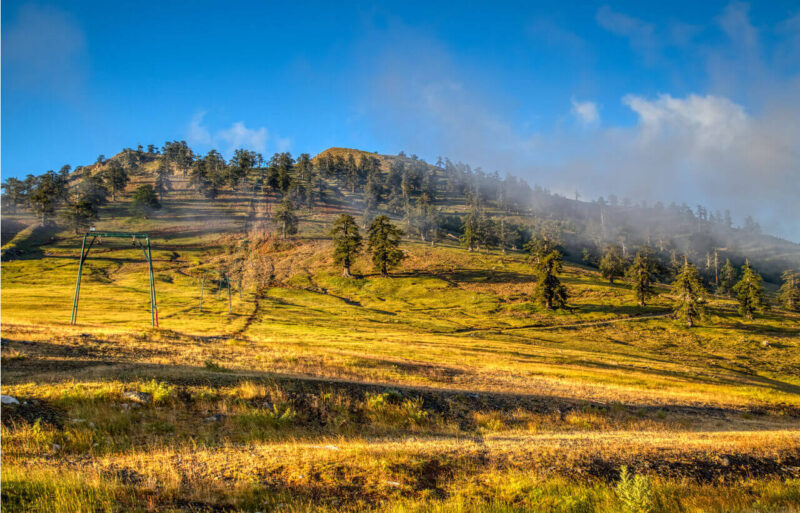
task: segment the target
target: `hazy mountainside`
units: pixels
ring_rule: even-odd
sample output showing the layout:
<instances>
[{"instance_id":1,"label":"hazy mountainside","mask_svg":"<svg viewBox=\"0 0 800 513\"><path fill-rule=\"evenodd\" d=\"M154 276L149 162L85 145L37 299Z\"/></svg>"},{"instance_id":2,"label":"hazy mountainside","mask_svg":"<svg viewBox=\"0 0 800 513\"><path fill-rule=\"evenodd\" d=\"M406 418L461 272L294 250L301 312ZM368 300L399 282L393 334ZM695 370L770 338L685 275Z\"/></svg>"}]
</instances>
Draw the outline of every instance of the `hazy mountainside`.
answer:
<instances>
[{"instance_id":1,"label":"hazy mountainside","mask_svg":"<svg viewBox=\"0 0 800 513\"><path fill-rule=\"evenodd\" d=\"M636 203L613 196L586 201L564 197L510 175L503 176L441 158L432 165L412 155L385 155L347 148L331 148L312 158L304 153L295 160L288 154L276 154L267 162L258 154L240 149L228 163L215 151L203 156L194 154L183 142L166 143L164 148L128 149L106 160L102 155L95 164L49 173L67 183L60 202L50 208L52 214L79 195L80 184L92 175L108 186L110 169L123 170L136 184L152 183L166 204L170 201L170 187L186 187L212 202L228 191L248 192L252 197L247 209L254 209L263 196L289 197L296 207L346 209L361 212L364 219L383 213L402 220L407 234L432 242L442 237L459 238L468 246L521 250L532 235L546 233L558 241L568 260L596 265L608 245L618 245L627 259L639 248L645 244L656 251L667 280L685 254L701 269L704 279L711 284L727 258L738 268L748 258L767 280L777 283L782 270L800 267L800 245L761 233L757 224L750 217L742 228L734 226L729 212L710 212L701 206ZM6 212L27 208L41 175L21 181L6 180L3 206ZM22 227L17 220L9 220L3 227L4 242Z\"/></svg>"}]
</instances>

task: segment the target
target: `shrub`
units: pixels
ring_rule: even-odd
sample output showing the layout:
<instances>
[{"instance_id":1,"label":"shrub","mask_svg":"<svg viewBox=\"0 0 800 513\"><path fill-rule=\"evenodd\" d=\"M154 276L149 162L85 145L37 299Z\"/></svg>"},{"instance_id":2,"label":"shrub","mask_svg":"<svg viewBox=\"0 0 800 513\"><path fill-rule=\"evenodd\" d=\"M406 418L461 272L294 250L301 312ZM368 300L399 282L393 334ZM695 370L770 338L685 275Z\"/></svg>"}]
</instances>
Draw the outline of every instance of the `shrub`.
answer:
<instances>
[{"instance_id":1,"label":"shrub","mask_svg":"<svg viewBox=\"0 0 800 513\"><path fill-rule=\"evenodd\" d=\"M237 420L242 427L249 429L262 429L271 428L278 429L290 425L296 418L296 412L291 405L285 403L283 404L274 404L271 410L264 408L242 414L237 416Z\"/></svg>"},{"instance_id":2,"label":"shrub","mask_svg":"<svg viewBox=\"0 0 800 513\"><path fill-rule=\"evenodd\" d=\"M406 399L399 403L402 394L392 390L379 394L368 394L364 407L366 416L374 423L389 426L395 426L406 428L424 425L428 419L428 412L423 409L423 402L421 398L411 399Z\"/></svg>"},{"instance_id":3,"label":"shrub","mask_svg":"<svg viewBox=\"0 0 800 513\"><path fill-rule=\"evenodd\" d=\"M652 482L650 478L639 474L631 475L626 466L622 466L620 470L620 479L615 489L616 494L623 506L623 510L629 513L650 513L654 511L655 507L655 496Z\"/></svg>"},{"instance_id":4,"label":"shrub","mask_svg":"<svg viewBox=\"0 0 800 513\"><path fill-rule=\"evenodd\" d=\"M153 402L157 404L168 401L172 396L173 392L175 391L175 387L163 382L159 382L155 380L152 380L148 383L146 383L140 387L140 391L142 392L151 394L153 398Z\"/></svg>"},{"instance_id":5,"label":"shrub","mask_svg":"<svg viewBox=\"0 0 800 513\"><path fill-rule=\"evenodd\" d=\"M217 372L231 372L227 369L221 365L214 362L210 360L206 360L204 363L205 369L210 371Z\"/></svg>"}]
</instances>

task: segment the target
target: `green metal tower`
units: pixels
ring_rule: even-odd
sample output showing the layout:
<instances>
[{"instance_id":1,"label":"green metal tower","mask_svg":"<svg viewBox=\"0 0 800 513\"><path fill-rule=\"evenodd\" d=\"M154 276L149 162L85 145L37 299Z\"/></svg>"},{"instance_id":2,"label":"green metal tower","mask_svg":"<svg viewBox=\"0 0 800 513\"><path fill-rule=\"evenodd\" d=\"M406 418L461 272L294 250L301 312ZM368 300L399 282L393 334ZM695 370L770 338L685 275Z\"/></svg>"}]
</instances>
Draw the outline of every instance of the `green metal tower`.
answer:
<instances>
[{"instance_id":1,"label":"green metal tower","mask_svg":"<svg viewBox=\"0 0 800 513\"><path fill-rule=\"evenodd\" d=\"M151 322L153 327L158 327L158 314L155 285L153 270L149 235L143 233L121 232L101 232L91 231L84 234L82 245L72 311L71 324L76 324L83 264L87 257L91 248L97 239L105 237L110 238L124 238L131 239L134 245L138 245L142 250L149 269L150 294L151 310ZM86 243L89 236L91 238L88 247Z\"/></svg>"}]
</instances>

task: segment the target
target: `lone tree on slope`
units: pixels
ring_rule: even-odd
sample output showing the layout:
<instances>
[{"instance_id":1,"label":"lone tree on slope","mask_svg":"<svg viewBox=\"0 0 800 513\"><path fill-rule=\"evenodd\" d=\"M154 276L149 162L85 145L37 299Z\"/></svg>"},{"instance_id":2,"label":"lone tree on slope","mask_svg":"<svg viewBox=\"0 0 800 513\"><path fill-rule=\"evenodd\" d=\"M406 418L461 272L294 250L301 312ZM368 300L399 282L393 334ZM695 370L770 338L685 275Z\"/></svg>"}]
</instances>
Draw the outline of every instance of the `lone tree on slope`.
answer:
<instances>
[{"instance_id":1,"label":"lone tree on slope","mask_svg":"<svg viewBox=\"0 0 800 513\"><path fill-rule=\"evenodd\" d=\"M353 261L359 252L362 246L362 239L356 221L352 216L345 214L341 214L335 221L332 228L331 233L334 245L334 262L343 267L343 276L347 277L351 276L350 268Z\"/></svg>"},{"instance_id":2,"label":"lone tree on slope","mask_svg":"<svg viewBox=\"0 0 800 513\"><path fill-rule=\"evenodd\" d=\"M294 206L291 200L287 196L276 209L275 214L275 219L281 224L282 230L282 238L286 239L287 235L295 235L298 231L298 218L295 212Z\"/></svg>"},{"instance_id":3,"label":"lone tree on slope","mask_svg":"<svg viewBox=\"0 0 800 513\"><path fill-rule=\"evenodd\" d=\"M603 277L613 284L615 279L622 277L625 273L624 260L619 246L613 245L609 245L603 257L600 262L599 268Z\"/></svg>"},{"instance_id":4,"label":"lone tree on slope","mask_svg":"<svg viewBox=\"0 0 800 513\"><path fill-rule=\"evenodd\" d=\"M103 176L107 183L112 195L112 201L116 201L116 197L117 193L122 192L129 181L128 173L118 161L114 160L109 162L105 170L102 172Z\"/></svg>"},{"instance_id":5,"label":"lone tree on slope","mask_svg":"<svg viewBox=\"0 0 800 513\"><path fill-rule=\"evenodd\" d=\"M399 264L405 256L403 252L399 249L399 245L403 232L389 221L389 217L382 215L375 218L372 222L368 230L368 246L372 254L372 258L375 269L379 271L382 276L388 276L389 269Z\"/></svg>"},{"instance_id":6,"label":"lone tree on slope","mask_svg":"<svg viewBox=\"0 0 800 513\"><path fill-rule=\"evenodd\" d=\"M681 270L677 276L672 286L672 292L676 297L674 307L674 311L677 318L686 322L688 327L693 327L696 320L701 319L705 316L706 291L700 279L698 271L694 265L684 258L684 264Z\"/></svg>"},{"instance_id":7,"label":"lone tree on slope","mask_svg":"<svg viewBox=\"0 0 800 513\"><path fill-rule=\"evenodd\" d=\"M779 298L785 309L792 311L800 311L800 276L795 270L785 270L782 274L783 283L779 292Z\"/></svg>"},{"instance_id":8,"label":"lone tree on slope","mask_svg":"<svg viewBox=\"0 0 800 513\"><path fill-rule=\"evenodd\" d=\"M731 264L730 259L726 259L725 265L721 268L720 273L719 286L718 291L723 293L730 297L733 293L733 289L737 281L738 274L735 267Z\"/></svg>"},{"instance_id":9,"label":"lone tree on slope","mask_svg":"<svg viewBox=\"0 0 800 513\"><path fill-rule=\"evenodd\" d=\"M44 226L48 223L48 218L55 213L55 209L62 197L62 193L58 182L53 172L49 172L41 176L36 179L36 183L29 197L29 201L33 210L41 217L41 225Z\"/></svg>"},{"instance_id":10,"label":"lone tree on slope","mask_svg":"<svg viewBox=\"0 0 800 513\"><path fill-rule=\"evenodd\" d=\"M158 162L158 165L156 169L155 189L161 202L163 198L169 188L169 176L172 172L165 158L161 157Z\"/></svg>"},{"instance_id":11,"label":"lone tree on slope","mask_svg":"<svg viewBox=\"0 0 800 513\"><path fill-rule=\"evenodd\" d=\"M73 203L69 203L62 215L67 224L72 226L76 235L82 230L88 228L93 220L97 219L97 211L94 204L89 199L82 197Z\"/></svg>"},{"instance_id":12,"label":"lone tree on slope","mask_svg":"<svg viewBox=\"0 0 800 513\"><path fill-rule=\"evenodd\" d=\"M762 278L750 265L748 260L742 268L742 277L738 283L732 288L736 292L739 303L739 313L748 319L752 319L755 312L764 310L767 305L764 298Z\"/></svg>"},{"instance_id":13,"label":"lone tree on slope","mask_svg":"<svg viewBox=\"0 0 800 513\"><path fill-rule=\"evenodd\" d=\"M557 250L553 250L545 255L539 257L535 264L535 268L537 276L537 282L534 291L534 298L544 306L547 310L551 310L565 307L568 296L567 289L558 279L557 274L562 271L562 254Z\"/></svg>"},{"instance_id":14,"label":"lone tree on slope","mask_svg":"<svg viewBox=\"0 0 800 513\"><path fill-rule=\"evenodd\" d=\"M142 185L135 190L131 204L129 208L131 214L140 217L146 217L151 214L154 210L160 209L161 207L154 189L151 185Z\"/></svg>"},{"instance_id":15,"label":"lone tree on slope","mask_svg":"<svg viewBox=\"0 0 800 513\"><path fill-rule=\"evenodd\" d=\"M655 280L656 272L656 266L648 248L644 248L638 252L633 262L626 272L626 277L631 283L632 289L640 307L644 307L649 298L657 295L656 291L653 285Z\"/></svg>"}]
</instances>

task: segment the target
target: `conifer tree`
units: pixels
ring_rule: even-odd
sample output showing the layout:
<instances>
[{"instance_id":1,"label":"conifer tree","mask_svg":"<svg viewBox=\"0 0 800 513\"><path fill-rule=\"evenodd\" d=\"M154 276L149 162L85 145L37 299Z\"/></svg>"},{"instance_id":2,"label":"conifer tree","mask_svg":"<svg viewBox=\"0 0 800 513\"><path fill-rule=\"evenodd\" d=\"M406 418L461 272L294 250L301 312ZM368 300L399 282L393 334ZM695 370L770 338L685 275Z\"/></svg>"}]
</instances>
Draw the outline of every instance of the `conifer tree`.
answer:
<instances>
[{"instance_id":1,"label":"conifer tree","mask_svg":"<svg viewBox=\"0 0 800 513\"><path fill-rule=\"evenodd\" d=\"M350 268L352 263L362 246L362 238L355 220L352 216L345 214L341 214L334 222L331 234L334 246L334 262L343 267L343 276L347 277L351 277Z\"/></svg>"},{"instance_id":2,"label":"conifer tree","mask_svg":"<svg viewBox=\"0 0 800 513\"><path fill-rule=\"evenodd\" d=\"M462 227L463 233L460 239L461 243L467 247L471 253L480 241L480 226L481 224L480 213L474 208L467 216Z\"/></svg>"},{"instance_id":3,"label":"conifer tree","mask_svg":"<svg viewBox=\"0 0 800 513\"><path fill-rule=\"evenodd\" d=\"M96 208L107 203L107 198L109 193L102 180L99 176L86 173L77 186L77 195L80 200L87 200Z\"/></svg>"},{"instance_id":4,"label":"conifer tree","mask_svg":"<svg viewBox=\"0 0 800 513\"><path fill-rule=\"evenodd\" d=\"M737 281L738 274L735 267L731 264L730 259L726 259L726 263L720 270L719 283L719 287L718 291L730 296L732 295L734 287Z\"/></svg>"},{"instance_id":5,"label":"conifer tree","mask_svg":"<svg viewBox=\"0 0 800 513\"><path fill-rule=\"evenodd\" d=\"M567 289L559 280L557 274L562 271L562 256L559 250L554 250L538 259L534 266L537 276L537 282L534 291L534 298L547 309L550 310L565 307L568 296Z\"/></svg>"},{"instance_id":6,"label":"conifer tree","mask_svg":"<svg viewBox=\"0 0 800 513\"><path fill-rule=\"evenodd\" d=\"M678 274L672 286L672 293L676 296L675 300L674 311L677 318L686 322L688 327L694 327L696 320L703 318L705 315L706 290L701 281L698 271L694 265L685 258L684 265Z\"/></svg>"},{"instance_id":7,"label":"conifer tree","mask_svg":"<svg viewBox=\"0 0 800 513\"><path fill-rule=\"evenodd\" d=\"M163 199L164 195L169 187L169 179L168 177L171 171L165 159L161 158L156 169L155 189L161 202Z\"/></svg>"},{"instance_id":8,"label":"conifer tree","mask_svg":"<svg viewBox=\"0 0 800 513\"><path fill-rule=\"evenodd\" d=\"M112 195L112 201L115 201L117 193L122 192L129 181L129 177L127 172L119 162L113 160L108 163L106 168L103 172L103 176Z\"/></svg>"},{"instance_id":9,"label":"conifer tree","mask_svg":"<svg viewBox=\"0 0 800 513\"><path fill-rule=\"evenodd\" d=\"M524 249L530 253L534 263L538 263L542 259L553 251L559 249L562 243L562 226L557 221L545 220L540 220L533 226L531 239L525 244Z\"/></svg>"},{"instance_id":10,"label":"conifer tree","mask_svg":"<svg viewBox=\"0 0 800 513\"><path fill-rule=\"evenodd\" d=\"M656 291L653 285L656 277L656 264L650 253L649 248L644 248L638 251L634 260L627 270L625 276L631 283L632 289L639 306L645 307L648 299L656 295Z\"/></svg>"},{"instance_id":11,"label":"conifer tree","mask_svg":"<svg viewBox=\"0 0 800 513\"><path fill-rule=\"evenodd\" d=\"M275 211L274 215L277 222L281 224L282 239L286 239L288 235L295 235L298 231L298 220L293 203L289 198L284 198Z\"/></svg>"},{"instance_id":12,"label":"conifer tree","mask_svg":"<svg viewBox=\"0 0 800 513\"><path fill-rule=\"evenodd\" d=\"M14 212L16 212L17 207L23 203L26 196L24 182L14 177L9 177L2 183L2 187L4 190L4 198L10 201Z\"/></svg>"},{"instance_id":13,"label":"conifer tree","mask_svg":"<svg viewBox=\"0 0 800 513\"><path fill-rule=\"evenodd\" d=\"M142 185L135 190L129 210L132 215L146 218L153 210L160 209L161 207L154 189L151 185Z\"/></svg>"},{"instance_id":14,"label":"conifer tree","mask_svg":"<svg viewBox=\"0 0 800 513\"><path fill-rule=\"evenodd\" d=\"M383 276L388 276L389 269L399 264L405 256L402 250L399 249L399 245L403 232L391 223L387 216L381 215L374 219L369 227L368 236L368 245L371 252L374 266Z\"/></svg>"},{"instance_id":15,"label":"conifer tree","mask_svg":"<svg viewBox=\"0 0 800 513\"><path fill-rule=\"evenodd\" d=\"M29 201L33 210L41 216L41 225L44 226L48 223L48 217L52 216L55 212L56 207L62 197L62 193L59 182L54 172L50 171L35 179L35 183L29 196Z\"/></svg>"},{"instance_id":16,"label":"conifer tree","mask_svg":"<svg viewBox=\"0 0 800 513\"><path fill-rule=\"evenodd\" d=\"M782 274L783 283L779 291L778 297L785 309L792 311L800 311L800 276L795 270L785 270Z\"/></svg>"},{"instance_id":17,"label":"conifer tree","mask_svg":"<svg viewBox=\"0 0 800 513\"><path fill-rule=\"evenodd\" d=\"M755 312L763 310L766 306L763 290L762 278L750 265L748 260L742 268L742 276L739 282L733 288L739 302L739 313L748 319L752 319Z\"/></svg>"},{"instance_id":18,"label":"conifer tree","mask_svg":"<svg viewBox=\"0 0 800 513\"><path fill-rule=\"evenodd\" d=\"M625 263L619 246L613 245L609 245L604 255L599 264L599 268L603 277L613 284L615 279L622 277L625 272Z\"/></svg>"},{"instance_id":19,"label":"conifer tree","mask_svg":"<svg viewBox=\"0 0 800 513\"><path fill-rule=\"evenodd\" d=\"M68 204L62 215L67 224L73 228L76 235L82 230L87 228L91 225L91 221L97 218L97 212L93 203L85 198L79 198L76 202Z\"/></svg>"}]
</instances>

